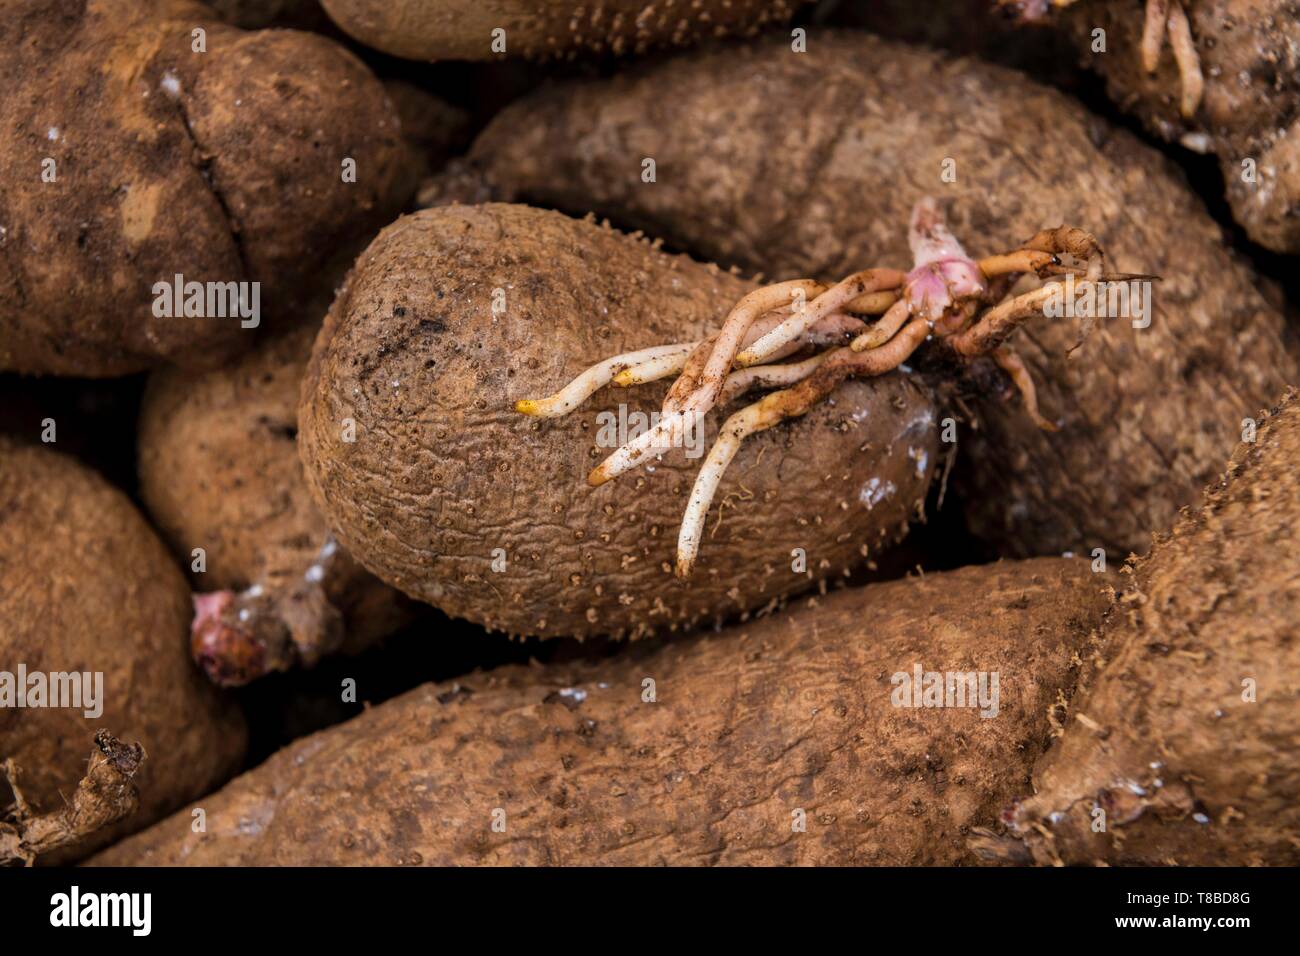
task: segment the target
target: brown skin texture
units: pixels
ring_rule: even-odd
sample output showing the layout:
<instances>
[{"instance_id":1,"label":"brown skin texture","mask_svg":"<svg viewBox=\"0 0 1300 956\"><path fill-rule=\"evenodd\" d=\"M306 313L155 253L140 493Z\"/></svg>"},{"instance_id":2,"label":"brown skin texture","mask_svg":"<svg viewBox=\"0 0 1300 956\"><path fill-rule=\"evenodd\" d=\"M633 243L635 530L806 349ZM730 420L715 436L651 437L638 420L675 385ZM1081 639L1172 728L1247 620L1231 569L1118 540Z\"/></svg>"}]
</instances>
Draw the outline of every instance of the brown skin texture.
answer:
<instances>
[{"instance_id":1,"label":"brown skin texture","mask_svg":"<svg viewBox=\"0 0 1300 956\"><path fill-rule=\"evenodd\" d=\"M1300 9L1294 0L1194 0L1185 4L1204 77L1204 92L1199 110L1188 120L1180 112L1181 80L1172 54L1166 43L1157 71L1146 73L1139 52L1146 0L1096 0L1071 7L1062 13L1063 31L1073 42L1082 62L1105 77L1108 93L1122 108L1137 115L1150 131L1170 141L1185 140L1188 134L1205 134L1208 147L1221 161L1227 196L1235 217L1253 240L1277 252L1300 253ZM1106 29L1107 53L1091 53L1091 30ZM1244 181L1242 162L1247 159L1255 160L1257 182Z\"/></svg>"},{"instance_id":2,"label":"brown skin texture","mask_svg":"<svg viewBox=\"0 0 1300 956\"><path fill-rule=\"evenodd\" d=\"M0 708L1 757L11 759L23 770L22 791L37 811L57 810L85 772L86 742L97 728L107 728L143 745L150 757L135 777L141 796L139 813L103 834L104 838L139 828L224 781L240 763L247 735L239 711L210 687L188 658L186 641L190 612L189 590L166 550L125 496L87 469L61 454L0 437L0 622L0 661L13 673L21 662L30 672L87 671L103 673L102 714L93 720L73 708Z\"/></svg>"},{"instance_id":3,"label":"brown skin texture","mask_svg":"<svg viewBox=\"0 0 1300 956\"><path fill-rule=\"evenodd\" d=\"M261 281L263 314L288 297L331 251L387 221L409 194L414 169L392 105L362 63L328 39L290 31L247 33L221 23L208 8L181 0L22 0L8 9L0 28L0 81L8 92L0 103L5 145L0 156L0 369L81 376L119 375L168 361L191 366L216 365L252 340L237 318L155 317L153 284L181 273L189 281ZM343 157L357 160L357 183L341 182ZM192 29L205 29L207 53L192 52ZM57 181L42 182L42 162L55 160Z\"/></svg>"},{"instance_id":4,"label":"brown skin texture","mask_svg":"<svg viewBox=\"0 0 1300 956\"><path fill-rule=\"evenodd\" d=\"M1221 480L1207 490L1201 507L1180 517L1171 534L1159 537L1149 555L1135 563L1104 630L1104 665L1080 700L1060 742L1035 768L1035 794L1011 812L1013 831L1022 835L1033 859L1038 862L1154 864L1296 865L1300 859L1300 652L1295 623L1300 619L1300 557L1293 538L1300 519L1300 405L1293 394L1263 419L1254 442L1240 444ZM1106 810L1107 832L1091 832L1093 806ZM1245 679L1255 681L1255 700L1246 701Z\"/></svg>"},{"instance_id":5,"label":"brown skin texture","mask_svg":"<svg viewBox=\"0 0 1300 956\"><path fill-rule=\"evenodd\" d=\"M953 231L974 257L1007 251L1041 228L1071 223L1096 234L1110 253L1112 269L1160 274L1150 329L1134 329L1126 319L1103 319L1080 349L1075 320L1038 320L1013 342L1038 384L1040 407L1062 427L1055 435L1038 431L1010 390L979 388L969 406L979 429L963 429L954 481L972 530L1006 554L1083 553L1105 546L1115 558L1148 547L1150 528L1166 527L1231 450L1242 420L1300 378L1283 318L1258 291L1259 278L1225 251L1219 230L1167 161L1059 94L999 68L896 45L861 34L812 33L809 54L793 54L782 40L686 57L607 81L565 85L526 98L499 115L476 142L469 165L424 193L536 202L580 213L590 209L722 263L763 270L769 278L837 278L871 266L909 267L905 225L914 202L929 193L944 202ZM656 183L641 182L642 158L656 159ZM944 159L956 160L957 182L943 183Z\"/></svg>"},{"instance_id":6,"label":"brown skin texture","mask_svg":"<svg viewBox=\"0 0 1300 956\"><path fill-rule=\"evenodd\" d=\"M683 583L672 571L679 522L702 458L680 450L594 490L585 476L620 443L603 435L601 412L657 413L668 383L602 391L566 418L542 420L515 413L515 400L549 395L590 365L620 352L703 336L753 284L598 225L527 207L490 205L427 210L390 225L360 258L316 342L300 408L299 446L315 498L344 547L378 577L414 597L493 629L546 636L626 635L707 623L749 612L855 565L900 534L920 507L938 456L938 431L928 390L902 373L847 385L805 417L749 439L728 471L717 498L728 506L712 512L695 575ZM506 311L493 317L493 289L505 290ZM711 445L721 420L717 412L707 420L705 442ZM343 441L344 420L355 420L356 442ZM806 551L806 571L793 569L795 548Z\"/></svg>"},{"instance_id":7,"label":"brown skin texture","mask_svg":"<svg viewBox=\"0 0 1300 956\"><path fill-rule=\"evenodd\" d=\"M405 601L341 552L321 557L331 535L307 488L296 447L298 395L318 323L305 322L262 343L261 348L227 367L198 375L171 368L153 373L143 401L139 426L139 489L148 509L183 567L193 567L193 549L204 548L207 570L190 575L197 591L261 589L260 595L239 597L232 605L230 627L237 627L238 611L246 608L258 617L240 629L261 646L263 670L283 669L340 648L359 651L395 629L411 617ZM234 683L228 651L219 660L203 661L212 676ZM326 573L318 584L306 577L314 565ZM297 625L296 635L283 631Z\"/></svg>"},{"instance_id":8,"label":"brown skin texture","mask_svg":"<svg viewBox=\"0 0 1300 956\"><path fill-rule=\"evenodd\" d=\"M537 59L572 58L578 54L641 54L654 47L691 45L712 37L731 35L752 36L764 27L787 21L803 0L697 0L676 5L639 0L421 0L321 0L327 12L342 29L366 45L405 58L431 60L494 60L506 55ZM492 50L493 30L506 30L506 53Z\"/></svg>"},{"instance_id":9,"label":"brown skin texture","mask_svg":"<svg viewBox=\"0 0 1300 956\"><path fill-rule=\"evenodd\" d=\"M1076 661L1106 602L1098 580L1081 561L1045 559L967 569L837 592L713 636L691 638L599 663L509 667L417 689L345 724L297 742L203 802L208 832L194 834L184 812L96 858L95 863L122 865L392 864L465 865L888 865L949 865L975 862L963 834L998 812L1000 795L1015 792L1050 737L1050 713L1073 687ZM929 670L999 671L999 714L986 720L973 708L896 708L891 677L918 663ZM806 812L806 832L792 832L794 810ZM505 811L506 832L491 829L496 808ZM642 701L646 678L653 679L655 702Z\"/></svg>"}]
</instances>

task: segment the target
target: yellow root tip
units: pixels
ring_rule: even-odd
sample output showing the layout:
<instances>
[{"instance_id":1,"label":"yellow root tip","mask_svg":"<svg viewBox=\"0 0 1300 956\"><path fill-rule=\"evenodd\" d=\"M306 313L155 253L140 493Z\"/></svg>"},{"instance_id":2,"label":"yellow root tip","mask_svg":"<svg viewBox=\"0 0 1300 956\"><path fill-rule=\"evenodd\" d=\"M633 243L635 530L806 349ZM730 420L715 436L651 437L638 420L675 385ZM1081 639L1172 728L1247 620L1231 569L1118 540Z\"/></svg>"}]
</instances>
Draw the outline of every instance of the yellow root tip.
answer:
<instances>
[{"instance_id":1,"label":"yellow root tip","mask_svg":"<svg viewBox=\"0 0 1300 956\"><path fill-rule=\"evenodd\" d=\"M536 415L538 411L538 402L535 400L518 400L515 404L516 411L526 415Z\"/></svg>"}]
</instances>

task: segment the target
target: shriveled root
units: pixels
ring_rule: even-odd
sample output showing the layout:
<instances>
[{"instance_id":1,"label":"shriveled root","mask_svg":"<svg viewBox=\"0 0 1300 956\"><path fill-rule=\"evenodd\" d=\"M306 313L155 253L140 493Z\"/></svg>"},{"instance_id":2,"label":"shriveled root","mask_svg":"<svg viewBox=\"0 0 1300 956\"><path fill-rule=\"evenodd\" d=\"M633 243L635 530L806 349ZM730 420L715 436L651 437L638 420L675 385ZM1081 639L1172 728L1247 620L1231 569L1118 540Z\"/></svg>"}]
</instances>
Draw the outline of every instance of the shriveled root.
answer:
<instances>
[{"instance_id":1,"label":"shriveled root","mask_svg":"<svg viewBox=\"0 0 1300 956\"><path fill-rule=\"evenodd\" d=\"M950 346L960 355L970 357L993 353L1023 322L1041 314L1045 304L1060 293L1049 284L1003 302L988 310L968 329L949 338Z\"/></svg>"},{"instance_id":2,"label":"shriveled root","mask_svg":"<svg viewBox=\"0 0 1300 956\"><path fill-rule=\"evenodd\" d=\"M1017 267L1022 266L1042 277L1064 274L1082 276L1074 286L1076 293L1085 291L1088 285L1123 279L1149 277L1105 274L1106 260L1104 252L1094 236L1078 228L1063 226L1038 232L1017 252L984 260L997 275L1007 275L1021 270ZM950 345L958 354L967 357L994 353L1023 322L1041 315L1045 305L1054 297L1061 295L1062 289L1051 283L1001 302L984 312L974 324L948 338ZM1063 257L1072 260L1074 265L1062 263Z\"/></svg>"},{"instance_id":3,"label":"shriveled root","mask_svg":"<svg viewBox=\"0 0 1300 956\"><path fill-rule=\"evenodd\" d=\"M128 746L105 730L100 730L95 736L87 770L71 797L61 809L42 814L35 812L23 797L18 781L19 770L11 758L0 763L0 771L6 778L15 798L14 803L0 818L0 866L21 865L30 866L39 856L80 843L102 829L130 815L139 807L139 793L132 780L147 755L139 742Z\"/></svg>"}]
</instances>

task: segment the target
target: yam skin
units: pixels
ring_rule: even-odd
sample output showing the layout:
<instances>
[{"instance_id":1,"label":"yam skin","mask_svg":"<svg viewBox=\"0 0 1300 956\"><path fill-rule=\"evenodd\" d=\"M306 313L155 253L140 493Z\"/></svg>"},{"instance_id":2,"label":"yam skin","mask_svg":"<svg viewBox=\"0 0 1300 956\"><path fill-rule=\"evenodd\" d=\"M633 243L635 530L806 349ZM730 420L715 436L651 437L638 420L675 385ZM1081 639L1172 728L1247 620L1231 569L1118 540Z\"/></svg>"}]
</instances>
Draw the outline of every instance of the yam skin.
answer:
<instances>
[{"instance_id":1,"label":"yam skin","mask_svg":"<svg viewBox=\"0 0 1300 956\"><path fill-rule=\"evenodd\" d=\"M1102 319L1079 350L1077 320L1039 320L1013 342L1038 384L1040 405L1062 428L1052 435L1035 428L1012 389L979 387L969 404L978 428L963 429L954 479L972 530L1005 554L1085 553L1102 546L1116 556L1147 549L1150 530L1169 526L1181 505L1191 502L1232 448L1242 420L1300 378L1300 368L1282 316L1260 293L1261 280L1225 250L1220 231L1168 161L1067 98L1007 70L856 34L817 31L804 55L775 40L681 58L615 79L563 85L525 98L501 113L477 139L468 164L424 192L427 202L454 195L531 202L579 213L591 210L727 265L761 270L772 280L805 276L830 280L873 266L909 267L905 224L917 198L932 193L945 205L951 228L972 256L1012 249L1040 228L1073 223L1099 236L1116 270L1160 274L1150 328L1134 329L1128 319ZM642 159L656 160L656 182L641 181ZM944 160L955 160L956 182L942 182Z\"/></svg>"},{"instance_id":2,"label":"yam skin","mask_svg":"<svg viewBox=\"0 0 1300 956\"><path fill-rule=\"evenodd\" d=\"M1232 214L1254 241L1276 252L1300 253L1300 20L1292 0L1197 0L1185 4L1205 85L1199 108L1189 121L1180 111L1182 86L1174 58L1166 43L1157 71L1148 75L1139 56L1146 0L1092 0L1062 11L1063 31L1074 43L1081 60L1104 77L1109 95L1123 109L1136 115L1153 134L1219 157ZM1092 30L1106 30L1107 53L1090 53ZM1255 182L1242 177L1245 160L1254 161Z\"/></svg>"},{"instance_id":3,"label":"yam skin","mask_svg":"<svg viewBox=\"0 0 1300 956\"><path fill-rule=\"evenodd\" d=\"M627 438L609 440L601 414L658 412L668 385L603 390L567 418L541 420L516 413L515 400L549 395L591 365L613 354L667 342L701 338L753 284L592 223L525 206L490 205L424 210L385 229L358 261L317 339L300 406L299 446L313 495L344 548L380 579L450 614L509 632L543 636L632 635L709 623L749 612L856 565L905 531L908 518L920 510L938 455L938 429L928 391L904 373L843 385L828 404L745 442L719 493L730 505L712 516L697 570L689 582L674 578L673 565L678 525L702 459L677 448L638 472L594 490L585 483L588 471ZM707 421L701 454L713 443L721 418ZM504 313L493 315L494 289L504 292ZM355 423L355 442L344 439L348 420Z\"/></svg>"},{"instance_id":4,"label":"yam skin","mask_svg":"<svg viewBox=\"0 0 1300 956\"><path fill-rule=\"evenodd\" d=\"M492 60L504 55L492 47L494 29L505 30L506 55L537 59L572 58L578 54L641 54L653 47L690 45L712 37L756 34L762 27L787 21L804 0L709 0L658 4L645 0L360 0L320 0L336 25L365 45L403 58L423 60Z\"/></svg>"},{"instance_id":5,"label":"yam skin","mask_svg":"<svg viewBox=\"0 0 1300 956\"><path fill-rule=\"evenodd\" d=\"M1296 865L1300 858L1300 651L1295 628L1300 616L1300 555L1295 546L1295 529L1300 523L1300 407L1294 394L1263 417L1254 441L1240 444L1220 481L1207 490L1200 508L1183 514L1169 535L1158 538L1150 554L1136 563L1103 632L1104 665L1079 701L1060 741L1035 769L1035 793L1011 812L1013 826L1037 862L1250 865ZM1106 832L1091 831L1093 807L1106 810ZM1254 682L1254 700L1247 700L1246 681Z\"/></svg>"},{"instance_id":6,"label":"yam skin","mask_svg":"<svg viewBox=\"0 0 1300 956\"><path fill-rule=\"evenodd\" d=\"M599 663L506 667L445 684L429 684L292 745L199 804L206 811L207 833L195 834L187 810L95 858L104 865L658 865L947 865L978 862L965 846L966 830L999 812L1001 795L1017 790L1050 736L1050 713L1072 689L1077 659L1107 602L1086 563L1057 558L976 567L836 592L713 636L675 640L649 654L627 654ZM918 664L936 670L999 671L998 716L983 719L975 709L894 707L892 676ZM497 809L505 813L505 833L491 829ZM806 833L792 828L798 809L806 813ZM654 681L654 702L643 702L647 678Z\"/></svg>"},{"instance_id":7,"label":"yam skin","mask_svg":"<svg viewBox=\"0 0 1300 956\"><path fill-rule=\"evenodd\" d=\"M117 376L169 361L190 366L214 366L253 340L238 318L155 317L153 285L181 273L188 282L261 281L261 311L272 312L329 254L387 221L408 197L414 172L395 113L380 85L358 59L328 39L291 31L244 32L222 23L206 6L179 0L21 0L9 5L0 27L0 125L6 147L0 150L0 369L66 375ZM206 53L192 52L192 29L206 30ZM343 158L356 159L357 181L342 182ZM44 159L55 160L56 181L41 181Z\"/></svg>"},{"instance_id":8,"label":"yam skin","mask_svg":"<svg viewBox=\"0 0 1300 956\"><path fill-rule=\"evenodd\" d=\"M205 592L259 588L259 596L238 595L231 610L248 609L254 618L224 636L257 660L234 655L236 648L194 647L194 652L213 678L222 683L241 683L266 671L314 661L337 648L356 652L407 622L411 614L400 595L371 576L334 545L330 531L308 492L296 446L298 397L318 323L305 322L262 343L258 349L228 367L197 375L172 368L153 373L140 409L138 466L141 496L182 566L193 568L193 549L203 548L206 570L190 576L197 590ZM319 582L310 580L312 567L325 572ZM235 661L246 662L248 672L233 672Z\"/></svg>"},{"instance_id":9,"label":"yam skin","mask_svg":"<svg viewBox=\"0 0 1300 956\"><path fill-rule=\"evenodd\" d=\"M104 833L99 842L143 826L222 783L239 767L247 735L240 712L209 685L188 658L186 639L190 614L189 589L164 547L124 495L65 455L0 436L0 665L14 675L20 662L31 672L102 671L102 715L86 719L83 708L0 708L0 759L11 758L22 770L23 795L40 811L58 810L86 771L87 744L98 729L109 729L143 745L149 757L134 777L140 793L140 811Z\"/></svg>"}]
</instances>

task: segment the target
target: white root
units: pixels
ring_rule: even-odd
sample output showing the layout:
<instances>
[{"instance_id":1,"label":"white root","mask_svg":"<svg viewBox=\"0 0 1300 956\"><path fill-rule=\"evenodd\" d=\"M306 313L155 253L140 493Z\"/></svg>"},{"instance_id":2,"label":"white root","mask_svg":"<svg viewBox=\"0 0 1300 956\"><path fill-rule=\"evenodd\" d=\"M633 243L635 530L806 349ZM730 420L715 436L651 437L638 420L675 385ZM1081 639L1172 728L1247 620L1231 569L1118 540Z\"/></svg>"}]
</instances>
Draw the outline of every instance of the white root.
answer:
<instances>
[{"instance_id":1,"label":"white root","mask_svg":"<svg viewBox=\"0 0 1300 956\"><path fill-rule=\"evenodd\" d=\"M690 347L684 350L656 357L628 367L613 377L612 382L616 387L627 387L659 380L681 372L685 365L691 350L699 344L690 342Z\"/></svg>"},{"instance_id":2,"label":"white root","mask_svg":"<svg viewBox=\"0 0 1300 956\"><path fill-rule=\"evenodd\" d=\"M878 275L876 270L866 270L850 276L819 295L812 302L794 310L793 314L760 338L735 357L735 364L743 367L770 361L781 349L804 335L825 318L838 312L865 294L878 291L884 277Z\"/></svg>"},{"instance_id":3,"label":"white root","mask_svg":"<svg viewBox=\"0 0 1300 956\"><path fill-rule=\"evenodd\" d=\"M787 387L800 381L812 374L826 359L832 352L826 351L799 362L784 364L751 366L734 372L728 376L718 400L718 405L725 405L755 386L768 387Z\"/></svg>"},{"instance_id":4,"label":"white root","mask_svg":"<svg viewBox=\"0 0 1300 956\"><path fill-rule=\"evenodd\" d=\"M723 475L739 450L745 438L770 426L763 412L764 398L735 413L727 419L698 474L685 510L679 532L675 572L677 577L684 579L691 575L699 550L706 517Z\"/></svg>"},{"instance_id":5,"label":"white root","mask_svg":"<svg viewBox=\"0 0 1300 956\"><path fill-rule=\"evenodd\" d=\"M588 475L588 484L595 487L615 478L634 467L648 454L660 452L679 445L688 425L694 423L697 427L704 415L690 410L681 410L661 417L659 423L625 444L610 455Z\"/></svg>"},{"instance_id":6,"label":"white root","mask_svg":"<svg viewBox=\"0 0 1300 956\"><path fill-rule=\"evenodd\" d=\"M887 343L910 318L911 312L909 303L904 299L900 299L876 324L853 340L850 347L855 353L877 348Z\"/></svg>"},{"instance_id":7,"label":"white root","mask_svg":"<svg viewBox=\"0 0 1300 956\"><path fill-rule=\"evenodd\" d=\"M632 366L651 361L680 356L682 362L697 343L679 343L670 345L658 346L621 354L605 360L587 369L556 393L543 399L526 399L516 402L515 409L521 413L536 417L558 417L567 414L601 388L609 384L617 374Z\"/></svg>"}]
</instances>

